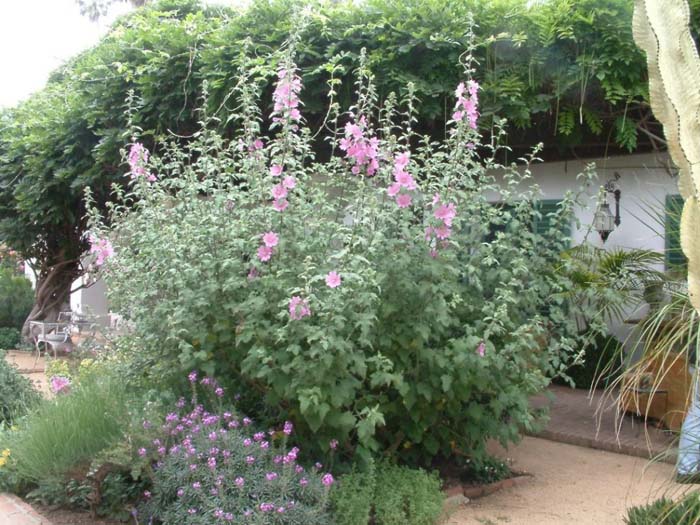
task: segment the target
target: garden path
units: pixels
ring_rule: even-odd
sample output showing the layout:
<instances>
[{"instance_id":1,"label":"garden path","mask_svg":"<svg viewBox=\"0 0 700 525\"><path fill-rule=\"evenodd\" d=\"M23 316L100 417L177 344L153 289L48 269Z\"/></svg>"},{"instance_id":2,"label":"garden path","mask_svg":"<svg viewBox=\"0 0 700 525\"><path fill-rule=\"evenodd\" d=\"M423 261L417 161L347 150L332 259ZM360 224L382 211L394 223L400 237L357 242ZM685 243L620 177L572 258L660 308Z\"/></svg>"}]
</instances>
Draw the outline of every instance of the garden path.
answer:
<instances>
[{"instance_id":1,"label":"garden path","mask_svg":"<svg viewBox=\"0 0 700 525\"><path fill-rule=\"evenodd\" d=\"M456 511L445 524L450 525L564 525L572 523L583 525L620 525L624 523L623 517L629 507L646 503L666 494L672 497L693 486L676 484L671 481L674 473L673 466L666 463L651 463L646 459L555 442L535 437L524 437L521 443L506 450L496 446L492 452L501 457L512 459L514 469L527 472L533 475L531 479L492 495L472 501Z\"/></svg>"},{"instance_id":2,"label":"garden path","mask_svg":"<svg viewBox=\"0 0 700 525\"><path fill-rule=\"evenodd\" d=\"M643 419L627 415L620 417L616 414L616 391L612 397L605 395L602 390L595 391L591 397L588 390L576 389L558 385L551 385L548 390L551 400L545 395L536 396L532 401L533 406L538 407L549 406L549 421L544 430L535 435L554 441L647 458L659 458L670 463L675 463L676 453L672 448L675 438L673 433L656 427L651 421L646 426Z\"/></svg>"}]
</instances>

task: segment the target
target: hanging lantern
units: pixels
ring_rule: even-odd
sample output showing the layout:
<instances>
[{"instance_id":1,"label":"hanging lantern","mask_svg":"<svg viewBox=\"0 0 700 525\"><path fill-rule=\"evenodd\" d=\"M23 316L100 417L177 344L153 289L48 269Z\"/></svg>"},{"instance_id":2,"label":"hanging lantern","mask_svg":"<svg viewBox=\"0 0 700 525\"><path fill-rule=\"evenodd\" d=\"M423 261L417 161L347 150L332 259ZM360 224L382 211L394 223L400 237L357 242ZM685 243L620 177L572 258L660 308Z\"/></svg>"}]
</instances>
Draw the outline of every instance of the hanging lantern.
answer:
<instances>
[{"instance_id":1,"label":"hanging lantern","mask_svg":"<svg viewBox=\"0 0 700 525\"><path fill-rule=\"evenodd\" d=\"M598 206L594 215L593 222L593 227L600 234L603 244L607 240L611 232L621 223L619 202L620 204L621 191L618 186L616 181L620 179L619 173L615 172L614 179L608 181L601 189ZM606 197L609 193L613 194L615 202L615 214L613 215Z\"/></svg>"}]
</instances>

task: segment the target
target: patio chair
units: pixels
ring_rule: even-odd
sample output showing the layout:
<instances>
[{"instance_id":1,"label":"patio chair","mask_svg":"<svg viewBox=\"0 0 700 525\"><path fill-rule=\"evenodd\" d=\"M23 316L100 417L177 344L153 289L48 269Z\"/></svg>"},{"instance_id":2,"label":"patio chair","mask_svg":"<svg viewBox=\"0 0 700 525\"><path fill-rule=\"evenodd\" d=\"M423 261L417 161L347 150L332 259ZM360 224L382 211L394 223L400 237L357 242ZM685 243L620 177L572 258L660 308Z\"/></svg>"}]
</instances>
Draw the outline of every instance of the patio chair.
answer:
<instances>
[{"instance_id":1,"label":"patio chair","mask_svg":"<svg viewBox=\"0 0 700 525\"><path fill-rule=\"evenodd\" d=\"M54 357L56 358L59 350L67 352L72 351L73 347L71 336L71 327L69 323L61 322L30 321L30 329L36 352L34 367L36 366L41 353L42 344L46 349L53 350Z\"/></svg>"}]
</instances>

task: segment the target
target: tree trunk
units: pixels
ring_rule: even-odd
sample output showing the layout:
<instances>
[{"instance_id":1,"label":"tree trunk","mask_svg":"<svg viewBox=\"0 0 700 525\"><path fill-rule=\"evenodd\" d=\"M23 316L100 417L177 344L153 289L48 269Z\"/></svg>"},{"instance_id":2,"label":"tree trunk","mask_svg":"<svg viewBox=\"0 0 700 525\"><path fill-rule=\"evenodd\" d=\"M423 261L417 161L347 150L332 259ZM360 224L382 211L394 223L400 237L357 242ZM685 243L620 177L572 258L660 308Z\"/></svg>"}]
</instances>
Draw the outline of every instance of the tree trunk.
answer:
<instances>
[{"instance_id":1,"label":"tree trunk","mask_svg":"<svg viewBox=\"0 0 700 525\"><path fill-rule=\"evenodd\" d=\"M25 340L29 340L31 336L30 329L30 321L56 322L60 312L69 307L72 283L82 274L79 260L70 260L60 262L50 267L40 270L37 277L35 299L35 304L23 326L22 335Z\"/></svg>"}]
</instances>

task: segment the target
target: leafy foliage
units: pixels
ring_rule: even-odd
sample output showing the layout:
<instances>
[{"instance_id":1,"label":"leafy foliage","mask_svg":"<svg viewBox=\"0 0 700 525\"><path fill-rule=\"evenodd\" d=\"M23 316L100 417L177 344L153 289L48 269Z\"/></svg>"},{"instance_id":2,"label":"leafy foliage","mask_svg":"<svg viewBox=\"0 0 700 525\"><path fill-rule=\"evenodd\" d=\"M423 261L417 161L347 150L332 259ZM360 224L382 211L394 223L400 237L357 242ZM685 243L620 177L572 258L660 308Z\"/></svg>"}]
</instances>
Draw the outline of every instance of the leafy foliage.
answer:
<instances>
[{"instance_id":1,"label":"leafy foliage","mask_svg":"<svg viewBox=\"0 0 700 525\"><path fill-rule=\"evenodd\" d=\"M144 493L145 500L139 513L146 520L165 524L185 522L191 525L232 522L266 525L280 524L299 525L332 525L333 521L327 510L328 494L334 481L331 474L319 472L320 465L307 470L297 463L299 448L286 449L286 440L294 431L288 422L281 431L255 432L248 418L240 418L229 412L208 413L200 404L185 408L184 402L180 402L175 410L168 415L163 434L148 450L152 450L151 455L158 463L154 470L151 490ZM208 383L211 379L206 377L202 384Z\"/></svg>"},{"instance_id":2,"label":"leafy foliage","mask_svg":"<svg viewBox=\"0 0 700 525\"><path fill-rule=\"evenodd\" d=\"M300 38L298 61L307 91L304 97L306 117L312 126L320 126L325 114L326 80L333 75L337 100L343 110L352 103L352 69L357 66L361 49L366 48L381 99L393 92L404 94L408 81L421 101L416 114L415 128L438 139L443 138L453 90L461 75L458 60L466 49L470 13L476 17L478 46L473 53L482 66L477 76L483 87L483 129L490 132L496 117L505 117L513 124L511 142L528 147L542 140L548 142L547 155L568 155L569 148L611 136L623 150L649 146L645 130L656 128L648 113L644 60L631 39L631 3L627 0L557 0L533 4L525 0L451 2L444 0L375 0L358 3L308 3L313 15ZM298 2L287 0L260 0L241 10L201 6L196 0L166 0L150 4L117 22L113 30L95 47L75 57L53 74L46 88L18 106L0 114L0 239L20 252L24 259L35 259L40 283L34 319L52 318L66 300L71 281L84 272L79 257L86 250L83 190L89 184L99 207L108 200L110 183L125 181L120 150L130 130L122 111L132 89L141 106L134 122L149 146L170 129L185 140L197 127L196 103L206 80L209 92L208 111L218 117L224 137L233 134L230 95L235 83L234 72L242 51L255 58L258 68L270 68L264 56L286 40ZM82 3L94 14L99 14L103 0ZM264 105L268 106L270 89L267 85ZM323 151L323 142L313 146Z\"/></svg>"},{"instance_id":3,"label":"leafy foliage","mask_svg":"<svg viewBox=\"0 0 700 525\"><path fill-rule=\"evenodd\" d=\"M17 431L4 434L0 446L12 450L12 465L18 477L31 482L63 479L68 474L78 475L87 473L97 455L119 441L124 435L128 421L126 397L122 383L108 378L100 380L86 381L72 389L70 393L58 395L55 399L43 402L23 420Z\"/></svg>"},{"instance_id":4,"label":"leafy foliage","mask_svg":"<svg viewBox=\"0 0 700 525\"><path fill-rule=\"evenodd\" d=\"M354 472L341 477L332 493L333 511L338 525L365 525L372 523L379 525L432 525L437 523L443 511L443 502L444 496L441 490L441 482L435 473L430 474L420 469L416 470L384 463L380 463L366 472Z\"/></svg>"},{"instance_id":5,"label":"leafy foliage","mask_svg":"<svg viewBox=\"0 0 700 525\"><path fill-rule=\"evenodd\" d=\"M39 400L39 394L34 388L31 381L20 374L15 367L6 361L4 352L0 351L0 429L3 425L10 424L15 420L25 415L28 410L37 404Z\"/></svg>"},{"instance_id":6,"label":"leafy foliage","mask_svg":"<svg viewBox=\"0 0 700 525\"><path fill-rule=\"evenodd\" d=\"M630 508L625 519L626 525L695 525L700 519L700 494L697 492L688 492L680 501L676 502L667 498L661 498L647 505Z\"/></svg>"},{"instance_id":7,"label":"leafy foliage","mask_svg":"<svg viewBox=\"0 0 700 525\"><path fill-rule=\"evenodd\" d=\"M20 330L16 328L0 327L0 350L12 350L17 348L19 344L21 339L20 334Z\"/></svg>"},{"instance_id":8,"label":"leafy foliage","mask_svg":"<svg viewBox=\"0 0 700 525\"><path fill-rule=\"evenodd\" d=\"M106 230L93 210L93 236L111 239L116 254L104 267L112 305L130 319L140 343L139 374L176 379L183 369L198 368L226 379L240 394L243 410L277 419L292 419L305 440L325 452L333 438L364 460L386 449L410 462L427 464L436 455L450 456L455 446L479 457L490 436L504 442L517 439L521 428L535 425L526 399L564 368L579 339L568 308L555 297L571 285L565 273L554 271L567 238L537 234L531 226L539 215L536 186L528 187L529 170L497 165L498 147L481 164L478 132L460 120L444 145L415 136L407 123L417 102L409 95L402 108L389 96L374 126L378 98L371 73L363 66L359 71L357 105L353 106L346 133L360 133L375 147L378 170L372 178L353 175L359 166L348 159L313 160L310 135L292 116L273 123L275 136L259 136L260 111L252 104L265 81L249 63L241 69L235 100L241 104L236 119L243 132L228 141L215 130L216 122L206 118L194 141L182 147L176 139L162 144L147 164L156 181L137 176L127 193L117 188ZM384 187L396 176L399 157L410 165L407 185L419 182L424 192L391 196ZM552 232L572 221L573 194L548 216ZM290 208L281 212L271 205L269 194L284 190ZM284 71L294 71L289 54L278 58ZM333 271L343 277L341 286L327 284ZM289 189L282 188L280 170L293 180ZM351 149L336 136L329 147ZM495 179L496 168L504 168L503 182ZM499 230L491 242L483 242L492 229ZM330 129L341 116L330 114Z\"/></svg>"},{"instance_id":9,"label":"leafy foliage","mask_svg":"<svg viewBox=\"0 0 700 525\"><path fill-rule=\"evenodd\" d=\"M23 323L30 311L34 300L34 293L30 281L22 275L18 275L14 269L4 267L0 267L0 328L8 328L15 331L21 328ZM10 349L14 347L14 345L0 348ZM18 341L13 342L15 345Z\"/></svg>"}]
</instances>

